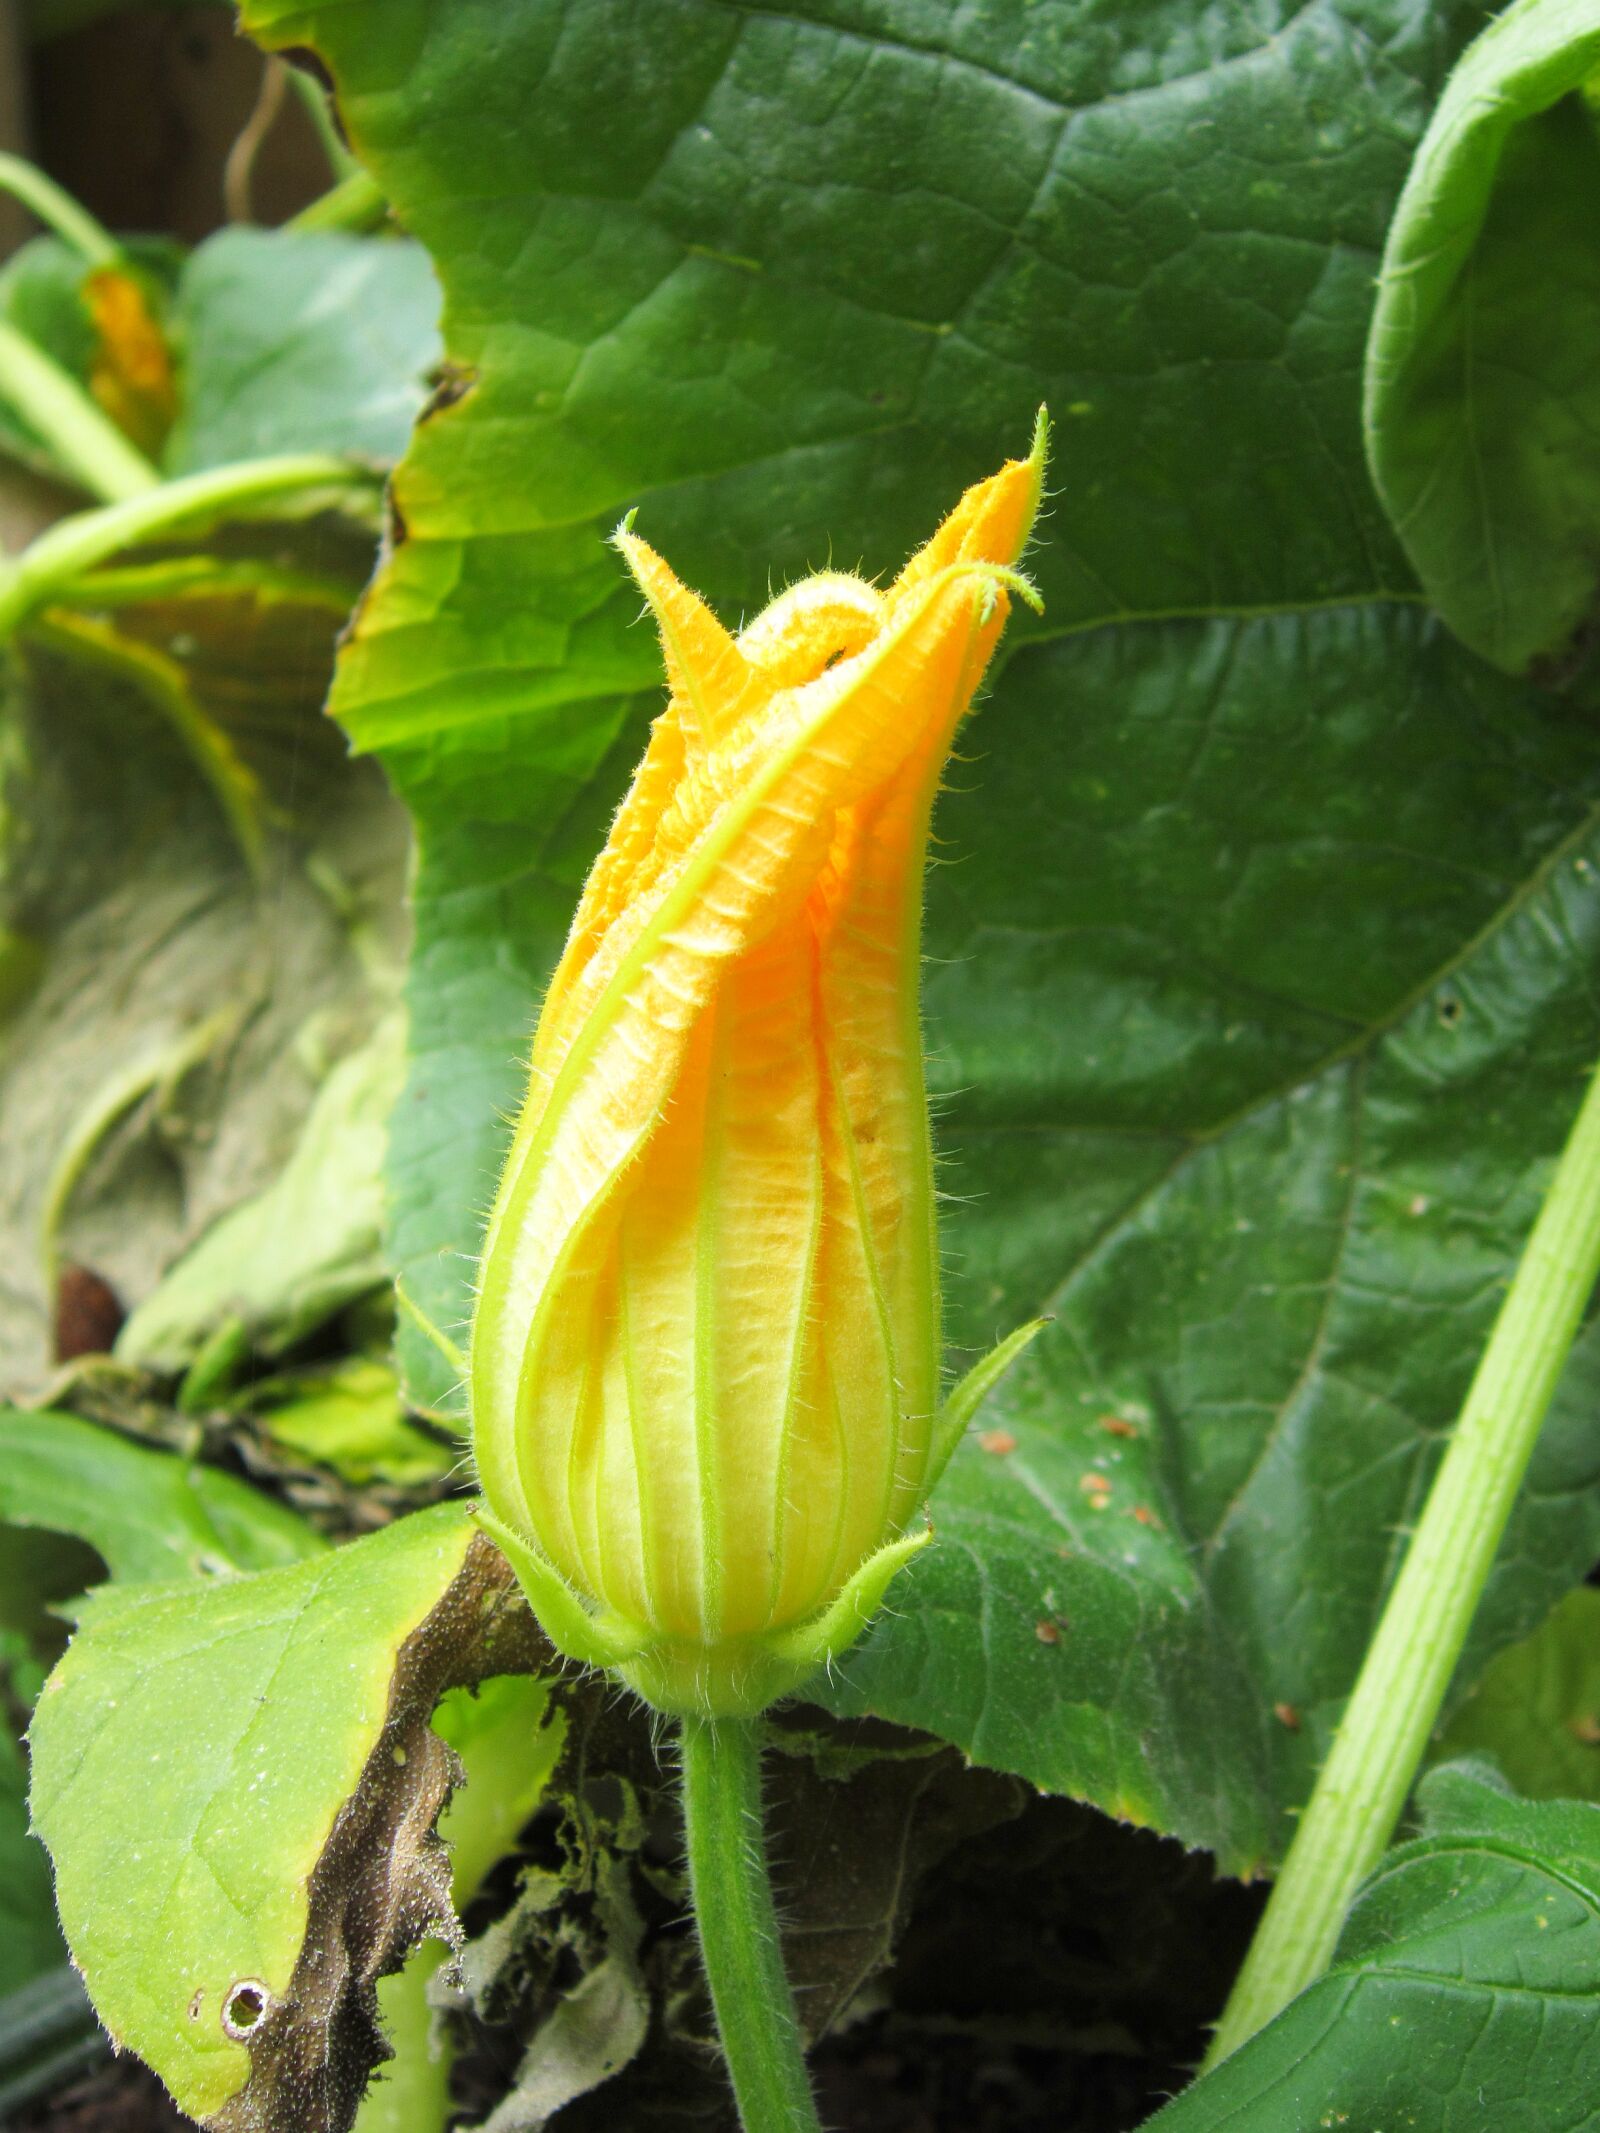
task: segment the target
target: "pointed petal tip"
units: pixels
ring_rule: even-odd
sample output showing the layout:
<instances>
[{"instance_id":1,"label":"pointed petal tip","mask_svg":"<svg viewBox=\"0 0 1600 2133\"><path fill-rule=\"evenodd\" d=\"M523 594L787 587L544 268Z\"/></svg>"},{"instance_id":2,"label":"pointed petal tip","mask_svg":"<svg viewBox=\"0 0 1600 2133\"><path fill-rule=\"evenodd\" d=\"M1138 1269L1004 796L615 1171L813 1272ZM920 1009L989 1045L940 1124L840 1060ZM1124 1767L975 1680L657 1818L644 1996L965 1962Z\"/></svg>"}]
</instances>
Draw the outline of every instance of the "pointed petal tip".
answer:
<instances>
[{"instance_id":1,"label":"pointed petal tip","mask_svg":"<svg viewBox=\"0 0 1600 2133\"><path fill-rule=\"evenodd\" d=\"M1030 452L1027 458L1007 460L994 474L970 486L927 544L909 560L891 590L891 597L904 594L955 563L980 563L1012 568L1031 539L1041 500L1049 440L1048 415L1042 407L1036 418ZM1037 605L1037 595L1024 581L1011 588L1031 606Z\"/></svg>"},{"instance_id":2,"label":"pointed petal tip","mask_svg":"<svg viewBox=\"0 0 1600 2133\"><path fill-rule=\"evenodd\" d=\"M666 560L632 531L631 512L611 538L645 597L658 627L670 688L687 712L691 736L706 745L725 734L733 721L749 677L749 667L737 645L699 595L683 584Z\"/></svg>"}]
</instances>

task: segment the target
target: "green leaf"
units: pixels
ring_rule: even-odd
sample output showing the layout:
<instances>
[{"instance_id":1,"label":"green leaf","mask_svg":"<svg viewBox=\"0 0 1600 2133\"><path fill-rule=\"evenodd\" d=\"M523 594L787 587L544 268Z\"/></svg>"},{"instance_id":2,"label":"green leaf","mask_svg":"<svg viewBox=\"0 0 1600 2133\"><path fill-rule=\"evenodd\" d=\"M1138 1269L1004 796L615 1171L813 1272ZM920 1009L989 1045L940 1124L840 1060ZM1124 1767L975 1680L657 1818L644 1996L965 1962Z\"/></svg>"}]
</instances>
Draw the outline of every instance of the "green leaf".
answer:
<instances>
[{"instance_id":1,"label":"green leaf","mask_svg":"<svg viewBox=\"0 0 1600 2133\"><path fill-rule=\"evenodd\" d=\"M69 1943L108 2031L156 2068L183 2109L204 2123L282 2125L313 2096L329 2133L346 2126L380 2048L374 2024L375 1980L429 1931L453 1934L447 1858L431 1830L453 1780L453 1765L426 1720L444 1689L525 1660L526 1620L502 1559L471 1527L460 1505L442 1505L306 1563L250 1576L98 1596L42 1694L31 1732L34 1820L55 1861L59 1907Z\"/></svg>"},{"instance_id":2,"label":"green leaf","mask_svg":"<svg viewBox=\"0 0 1600 2133\"><path fill-rule=\"evenodd\" d=\"M1031 568L1048 613L1020 621L941 811L929 896L927 1018L946 1172L947 1323L960 1363L1039 1311L1055 1314L956 1459L933 1505L939 1535L829 1695L942 1734L980 1759L1216 1849L1233 1868L1274 1855L1306 1790L1600 1039L1600 751L1592 735L1454 645L1425 612L1363 468L1358 389L1378 252L1426 115L1479 19L1471 7L1371 4L1225 13L1001 0L989 7L686 4L642 15L619 0L249 2L256 35L322 53L352 140L445 285L453 388L420 425L393 487L403 529L342 653L333 706L358 746L379 751L418 828L410 1077L392 1146L391 1248L409 1295L449 1335L468 1317L471 1267L544 979L662 687L657 651L604 541L624 510L731 622L800 569L833 560L893 571L972 479L1024 447L1041 399L1058 421L1057 488ZM1467 1671L1533 1624L1600 1551L1592 1336L1579 1352L1487 1600ZM455 1397L448 1365L411 1332L401 1350L412 1393L441 1412Z\"/></svg>"},{"instance_id":3,"label":"green leaf","mask_svg":"<svg viewBox=\"0 0 1600 2133\"><path fill-rule=\"evenodd\" d=\"M976 729L984 775L945 807L939 831L962 865L934 872L928 997L959 1270L953 1330L972 1347L1038 1309L1055 1317L987 1405L1014 1451L964 1446L934 1504L941 1544L909 1571L890 1620L847 1662L844 1707L935 1726L986 1760L1220 1849L1237 1864L1287 1838L1280 1811L1307 1796L1396 1562L1579 1099L1598 1038L1589 974L1600 942L1600 758L1582 730L1549 719L1415 612L1346 612L1295 620L1183 625L1019 654ZM1600 1387L1600 1340L1591 1324L1569 1366L1477 1623L1463 1678L1545 1613L1600 1550L1592 1410ZM1070 743L1052 756L1028 743L1070 701Z\"/></svg>"},{"instance_id":4,"label":"green leaf","mask_svg":"<svg viewBox=\"0 0 1600 2133\"><path fill-rule=\"evenodd\" d=\"M460 1462L458 1448L416 1428L406 1417L394 1371L385 1363L357 1356L323 1370L272 1380L255 1389L251 1405L272 1442L330 1468L355 1485L378 1479L402 1486L435 1482Z\"/></svg>"},{"instance_id":5,"label":"green leaf","mask_svg":"<svg viewBox=\"0 0 1600 2133\"><path fill-rule=\"evenodd\" d=\"M187 1367L221 1326L236 1325L249 1344L268 1356L282 1352L356 1298L384 1282L386 1271L380 1237L387 1128L404 1069L401 1025L390 1015L367 1044L335 1065L317 1092L289 1159L271 1186L228 1212L169 1272L122 1328L115 1350L121 1360L173 1374Z\"/></svg>"},{"instance_id":6,"label":"green leaf","mask_svg":"<svg viewBox=\"0 0 1600 2133\"><path fill-rule=\"evenodd\" d=\"M1492 1756L1516 1790L1525 1797L1578 1799L1600 1804L1600 1590L1582 1587L1568 1595L1532 1636L1498 1655L1445 1731L1436 1749L1439 1761L1478 1753Z\"/></svg>"},{"instance_id":7,"label":"green leaf","mask_svg":"<svg viewBox=\"0 0 1600 2133\"><path fill-rule=\"evenodd\" d=\"M1583 91L1600 73L1600 19L1591 0L1518 0L1486 28L1450 80L1413 167L1388 237L1368 354L1366 423L1372 474L1425 590L1464 641L1510 672L1538 670L1559 679L1583 663L1600 602L1600 367L1600 135Z\"/></svg>"},{"instance_id":8,"label":"green leaf","mask_svg":"<svg viewBox=\"0 0 1600 2133\"><path fill-rule=\"evenodd\" d=\"M180 644L186 685L256 780L267 830L262 868L252 869L214 790L142 694L108 670L23 640L7 663L0 717L0 919L32 952L6 1022L0 1085L11 1157L0 1180L0 1384L30 1394L50 1359L62 1268L89 1268L126 1307L147 1298L168 1266L230 1210L279 1178L329 1066L362 1044L392 1002L408 831L372 765L352 765L321 713L336 623L325 608L243 594L123 612L120 625L137 643ZM268 1318L314 1306L318 1290L374 1270L371 1191L334 1221L301 1191L298 1207L325 1220L321 1233L284 1239L243 1304ZM367 550L327 522L269 538L328 567ZM371 1113L354 1153L371 1147Z\"/></svg>"},{"instance_id":9,"label":"green leaf","mask_svg":"<svg viewBox=\"0 0 1600 2133\"><path fill-rule=\"evenodd\" d=\"M324 1553L326 1543L295 1512L225 1472L146 1447L66 1413L0 1411L0 1522L74 1535L96 1549L114 1580L127 1584L268 1569Z\"/></svg>"},{"instance_id":10,"label":"green leaf","mask_svg":"<svg viewBox=\"0 0 1600 2133\"><path fill-rule=\"evenodd\" d=\"M1451 2133L1471 2123L1506 2133L1576 2133L1592 2125L1600 2052L1593 2002L1600 1985L1600 1807L1572 1802L1527 1803L1496 1789L1465 1765L1436 1772L1422 1788L1425 1834L1387 1855L1354 1905L1331 1970L1263 2031L1149 2122L1150 2133L1288 2133L1288 2128L1341 2127Z\"/></svg>"},{"instance_id":11,"label":"green leaf","mask_svg":"<svg viewBox=\"0 0 1600 2133\"><path fill-rule=\"evenodd\" d=\"M217 232L195 250L182 273L174 321L185 351L182 411L165 456L169 473L183 474L249 457L325 450L387 463L397 458L426 395L426 377L439 361L437 286L422 248L405 240L370 240L337 233L302 233L235 228Z\"/></svg>"},{"instance_id":12,"label":"green leaf","mask_svg":"<svg viewBox=\"0 0 1600 2133\"><path fill-rule=\"evenodd\" d=\"M0 1528L0 2115L48 2087L65 2069L82 2062L85 2029L95 2036L93 2018L68 1962L57 1921L49 1858L29 1827L26 1764L11 1715L30 1709L44 1678L31 1632L62 1566L30 1543L42 1538Z\"/></svg>"},{"instance_id":13,"label":"green leaf","mask_svg":"<svg viewBox=\"0 0 1600 2133\"><path fill-rule=\"evenodd\" d=\"M400 455L440 357L437 286L423 248L405 239L370 240L340 233L226 228L184 257L174 246L138 245L134 252L152 289L172 285L163 327L181 354L178 418L162 454L168 473L181 475L257 456L326 451L389 464ZM27 245L0 270L0 315L24 331L87 386L101 342L84 297L85 267L80 255L59 239L45 236ZM38 463L49 464L36 441L0 401L0 446Z\"/></svg>"}]
</instances>

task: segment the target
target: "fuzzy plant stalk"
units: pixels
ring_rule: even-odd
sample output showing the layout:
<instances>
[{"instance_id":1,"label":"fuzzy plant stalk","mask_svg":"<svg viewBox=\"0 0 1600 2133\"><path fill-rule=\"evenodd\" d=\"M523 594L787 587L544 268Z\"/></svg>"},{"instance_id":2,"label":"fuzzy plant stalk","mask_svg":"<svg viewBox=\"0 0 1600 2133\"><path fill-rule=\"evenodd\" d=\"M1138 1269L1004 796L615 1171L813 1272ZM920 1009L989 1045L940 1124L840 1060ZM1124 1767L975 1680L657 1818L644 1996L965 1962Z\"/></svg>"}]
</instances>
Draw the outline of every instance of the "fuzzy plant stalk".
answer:
<instances>
[{"instance_id":1,"label":"fuzzy plant stalk","mask_svg":"<svg viewBox=\"0 0 1600 2133\"><path fill-rule=\"evenodd\" d=\"M681 1781L692 1900L717 2026L744 2125L761 2133L818 2133L819 2124L805 2068L803 2040L782 1958L780 1933L767 1862L761 1787L760 1720L688 1718L681 1723Z\"/></svg>"},{"instance_id":2,"label":"fuzzy plant stalk","mask_svg":"<svg viewBox=\"0 0 1600 2133\"><path fill-rule=\"evenodd\" d=\"M1353 1895L1392 1837L1438 1719L1561 1372L1600 1272L1600 1079L1593 1078L1493 1330L1332 1745L1214 2038L1208 2065L1225 2058L1322 1973L1331 1958Z\"/></svg>"},{"instance_id":3,"label":"fuzzy plant stalk","mask_svg":"<svg viewBox=\"0 0 1600 2133\"><path fill-rule=\"evenodd\" d=\"M1037 512L1046 446L1042 420L1032 453L975 487L887 589L838 571L803 578L734 637L627 524L616 543L657 621L671 695L582 898L535 1033L530 1083L486 1236L469 1365L482 1522L508 1555L547 1635L569 1657L604 1669L678 1726L691 1881L711 1993L746 2133L815 2127L760 1831L759 1715L856 1640L897 1572L932 1536L922 1508L979 1397L1036 1328L1022 1328L941 1404L938 1248L919 1009L922 883L932 807L954 735L997 644L1013 596L1037 599L1015 566Z\"/></svg>"}]
</instances>

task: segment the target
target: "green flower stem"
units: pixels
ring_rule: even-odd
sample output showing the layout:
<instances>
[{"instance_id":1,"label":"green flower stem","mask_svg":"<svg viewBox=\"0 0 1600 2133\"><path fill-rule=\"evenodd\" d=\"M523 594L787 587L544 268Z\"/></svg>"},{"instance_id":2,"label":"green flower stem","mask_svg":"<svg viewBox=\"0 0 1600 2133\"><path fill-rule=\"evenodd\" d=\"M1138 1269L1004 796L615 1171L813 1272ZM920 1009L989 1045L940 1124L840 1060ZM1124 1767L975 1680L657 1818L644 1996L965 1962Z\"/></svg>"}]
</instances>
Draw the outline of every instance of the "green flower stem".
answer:
<instances>
[{"instance_id":1,"label":"green flower stem","mask_svg":"<svg viewBox=\"0 0 1600 2133\"><path fill-rule=\"evenodd\" d=\"M159 474L105 414L73 376L15 327L0 319L0 392L48 449L61 471L104 502L117 503L157 488Z\"/></svg>"},{"instance_id":2,"label":"green flower stem","mask_svg":"<svg viewBox=\"0 0 1600 2133\"><path fill-rule=\"evenodd\" d=\"M1390 1840L1439 1715L1552 1396L1600 1270L1600 1079L1592 1081L1483 1356L1334 1741L1214 2038L1208 2065L1226 2057L1320 1975L1331 1958L1353 1895Z\"/></svg>"},{"instance_id":3,"label":"green flower stem","mask_svg":"<svg viewBox=\"0 0 1600 2133\"><path fill-rule=\"evenodd\" d=\"M348 462L325 455L296 455L241 462L171 481L120 502L62 520L35 540L0 579L0 640L4 640L38 606L49 601L58 589L121 551L142 542L165 538L199 520L245 517L291 493L319 488L345 491L372 483L373 476Z\"/></svg>"},{"instance_id":4,"label":"green flower stem","mask_svg":"<svg viewBox=\"0 0 1600 2133\"><path fill-rule=\"evenodd\" d=\"M782 1961L779 1932L767 1867L760 1786L760 1720L685 1718L681 1730L682 1781L691 1886L704 1963L724 2052L745 2133L819 2133L805 2066L802 2039Z\"/></svg>"},{"instance_id":5,"label":"green flower stem","mask_svg":"<svg viewBox=\"0 0 1600 2133\"><path fill-rule=\"evenodd\" d=\"M123 249L104 227L48 175L24 158L8 152L0 152L0 189L20 201L33 216L78 251L91 269L122 265Z\"/></svg>"},{"instance_id":6,"label":"green flower stem","mask_svg":"<svg viewBox=\"0 0 1600 2133\"><path fill-rule=\"evenodd\" d=\"M388 215L388 202L377 182L363 169L358 167L292 217L286 226L293 231L342 231L360 233L375 229Z\"/></svg>"}]
</instances>

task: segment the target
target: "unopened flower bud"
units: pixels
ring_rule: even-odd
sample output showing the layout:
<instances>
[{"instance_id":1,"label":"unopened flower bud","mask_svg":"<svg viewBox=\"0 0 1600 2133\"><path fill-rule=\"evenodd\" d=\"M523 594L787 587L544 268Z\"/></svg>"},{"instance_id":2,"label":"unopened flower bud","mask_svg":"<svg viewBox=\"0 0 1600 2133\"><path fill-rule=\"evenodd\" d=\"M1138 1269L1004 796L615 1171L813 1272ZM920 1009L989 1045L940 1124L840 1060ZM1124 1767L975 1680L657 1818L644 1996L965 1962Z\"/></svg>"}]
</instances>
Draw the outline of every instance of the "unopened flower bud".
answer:
<instances>
[{"instance_id":1,"label":"unopened flower bud","mask_svg":"<svg viewBox=\"0 0 1600 2133\"><path fill-rule=\"evenodd\" d=\"M1033 455L974 487L886 592L846 574L813 575L785 592L735 638L628 527L616 539L660 627L671 697L586 887L538 1024L528 1092L489 1227L471 1349L475 1444L489 1527L508 1549L551 1640L575 1656L612 1666L661 1709L717 1714L759 1709L855 1636L894 1572L927 1534L918 1513L948 1446L939 1421L940 1268L918 1005L922 880L930 814L951 743L1003 628L1041 491L1043 430Z\"/></svg>"}]
</instances>

